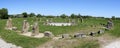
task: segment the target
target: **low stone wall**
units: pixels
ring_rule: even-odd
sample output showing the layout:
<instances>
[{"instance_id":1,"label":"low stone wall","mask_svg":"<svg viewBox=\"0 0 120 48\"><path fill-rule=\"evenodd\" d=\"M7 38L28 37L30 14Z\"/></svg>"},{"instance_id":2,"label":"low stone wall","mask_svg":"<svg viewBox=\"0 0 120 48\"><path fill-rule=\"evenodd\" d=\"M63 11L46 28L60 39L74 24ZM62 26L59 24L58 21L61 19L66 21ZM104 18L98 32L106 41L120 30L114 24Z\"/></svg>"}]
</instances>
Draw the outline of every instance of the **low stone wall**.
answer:
<instances>
[{"instance_id":1,"label":"low stone wall","mask_svg":"<svg viewBox=\"0 0 120 48\"><path fill-rule=\"evenodd\" d=\"M48 25L55 26L71 26L73 24L71 23L48 23Z\"/></svg>"}]
</instances>

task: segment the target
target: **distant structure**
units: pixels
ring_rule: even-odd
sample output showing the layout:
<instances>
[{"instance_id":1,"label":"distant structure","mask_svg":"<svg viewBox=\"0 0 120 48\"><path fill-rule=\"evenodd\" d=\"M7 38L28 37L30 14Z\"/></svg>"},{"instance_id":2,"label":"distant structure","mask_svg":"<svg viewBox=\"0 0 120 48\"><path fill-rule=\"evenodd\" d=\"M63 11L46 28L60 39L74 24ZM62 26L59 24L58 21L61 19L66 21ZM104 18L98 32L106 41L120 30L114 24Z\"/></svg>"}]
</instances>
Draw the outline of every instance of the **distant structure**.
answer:
<instances>
[{"instance_id":1,"label":"distant structure","mask_svg":"<svg viewBox=\"0 0 120 48\"><path fill-rule=\"evenodd\" d=\"M71 23L47 23L51 26L71 26L73 24Z\"/></svg>"},{"instance_id":2,"label":"distant structure","mask_svg":"<svg viewBox=\"0 0 120 48\"><path fill-rule=\"evenodd\" d=\"M76 24L75 21L75 20L70 21L70 18L68 23L66 22L55 22L49 21L48 18L44 24L46 25L55 26L71 26Z\"/></svg>"},{"instance_id":3,"label":"distant structure","mask_svg":"<svg viewBox=\"0 0 120 48\"><path fill-rule=\"evenodd\" d=\"M16 14L12 16L16 17L21 18L24 16L21 14Z\"/></svg>"}]
</instances>

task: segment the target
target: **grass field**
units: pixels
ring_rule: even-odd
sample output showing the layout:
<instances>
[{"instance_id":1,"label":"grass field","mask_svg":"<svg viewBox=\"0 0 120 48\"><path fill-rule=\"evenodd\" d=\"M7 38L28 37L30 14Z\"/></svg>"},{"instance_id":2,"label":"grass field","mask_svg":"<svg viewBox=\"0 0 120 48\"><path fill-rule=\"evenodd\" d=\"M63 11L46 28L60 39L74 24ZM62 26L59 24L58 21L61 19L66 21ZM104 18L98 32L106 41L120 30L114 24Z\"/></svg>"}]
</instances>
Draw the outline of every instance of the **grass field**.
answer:
<instances>
[{"instance_id":1,"label":"grass field","mask_svg":"<svg viewBox=\"0 0 120 48\"><path fill-rule=\"evenodd\" d=\"M79 22L77 22L77 19L75 19L77 23L77 25L73 26L60 26L62 27L54 26L47 26L42 24L44 23L46 19L50 19L48 18L39 18L43 21L39 21L39 28L41 33L43 33L45 31L50 31L55 35L57 36L58 35L66 33L72 33L77 32L81 30L87 30L91 28L91 25L96 26L100 26L100 23L102 23L106 24L107 20L105 19L97 18L99 19L93 18L84 19L84 22L83 23ZM5 30L4 28L6 23L6 20L0 20L0 34L1 38L2 38L6 41L12 43L16 45L21 46L24 48L34 48L40 45L41 44L42 44L52 39L48 38L32 38L20 35L14 31ZM21 31L22 27L23 20L27 20L30 24L31 25L35 22L35 18L13 18L13 26L16 26L18 29L19 30ZM113 36L120 37L120 22L119 20L115 20L113 21L114 23L114 27L113 29L109 31L105 31L107 35L108 34L109 34ZM98 48L100 47L96 47L100 45L96 42L98 41L94 41L90 42L88 41L82 41L86 43L82 43L82 46L81 44L78 46L74 48ZM56 22L67 22L68 20L69 19L65 20L67 19L58 18L54 18L53 21ZM32 28L31 26L29 31L31 31L31 27ZM93 30L95 30L94 28Z\"/></svg>"}]
</instances>

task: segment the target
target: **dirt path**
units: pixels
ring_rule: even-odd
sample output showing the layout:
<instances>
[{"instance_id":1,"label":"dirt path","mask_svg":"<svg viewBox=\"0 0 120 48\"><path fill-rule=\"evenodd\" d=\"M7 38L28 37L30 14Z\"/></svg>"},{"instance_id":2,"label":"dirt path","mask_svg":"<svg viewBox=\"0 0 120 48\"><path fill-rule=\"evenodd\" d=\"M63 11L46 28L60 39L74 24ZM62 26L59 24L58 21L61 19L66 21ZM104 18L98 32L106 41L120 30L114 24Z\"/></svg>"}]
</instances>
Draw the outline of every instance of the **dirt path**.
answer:
<instances>
[{"instance_id":1,"label":"dirt path","mask_svg":"<svg viewBox=\"0 0 120 48\"><path fill-rule=\"evenodd\" d=\"M11 44L13 43L8 43L4 41L4 40L0 38L0 48L21 48L23 47L18 47L18 46Z\"/></svg>"},{"instance_id":2,"label":"dirt path","mask_svg":"<svg viewBox=\"0 0 120 48\"><path fill-rule=\"evenodd\" d=\"M101 46L100 48L120 48L120 39L109 35L107 34L105 34L99 37L98 38L99 42Z\"/></svg>"},{"instance_id":3,"label":"dirt path","mask_svg":"<svg viewBox=\"0 0 120 48\"><path fill-rule=\"evenodd\" d=\"M104 48L120 48L120 40L118 40L113 42L112 42L109 44L103 47Z\"/></svg>"},{"instance_id":4,"label":"dirt path","mask_svg":"<svg viewBox=\"0 0 120 48\"><path fill-rule=\"evenodd\" d=\"M60 39L58 40L52 40L48 42L47 42L44 44L37 47L38 48L73 48L75 44L76 45L78 43L77 40L73 39L68 40L70 39Z\"/></svg>"}]
</instances>

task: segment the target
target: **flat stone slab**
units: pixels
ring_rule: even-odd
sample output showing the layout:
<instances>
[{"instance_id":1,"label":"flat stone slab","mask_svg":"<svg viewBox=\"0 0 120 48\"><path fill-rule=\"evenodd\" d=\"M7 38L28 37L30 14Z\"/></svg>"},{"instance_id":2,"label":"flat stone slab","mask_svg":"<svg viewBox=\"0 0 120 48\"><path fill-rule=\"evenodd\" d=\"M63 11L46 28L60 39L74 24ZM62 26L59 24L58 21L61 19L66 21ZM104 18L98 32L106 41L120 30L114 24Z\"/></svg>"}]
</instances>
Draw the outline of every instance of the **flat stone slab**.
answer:
<instances>
[{"instance_id":1,"label":"flat stone slab","mask_svg":"<svg viewBox=\"0 0 120 48\"><path fill-rule=\"evenodd\" d=\"M86 37L86 34L82 33L77 33L73 36L76 38L81 38Z\"/></svg>"},{"instance_id":2,"label":"flat stone slab","mask_svg":"<svg viewBox=\"0 0 120 48\"><path fill-rule=\"evenodd\" d=\"M55 36L51 33L53 32L47 31L45 31L44 34L44 36L49 37L53 37Z\"/></svg>"},{"instance_id":3,"label":"flat stone slab","mask_svg":"<svg viewBox=\"0 0 120 48\"><path fill-rule=\"evenodd\" d=\"M54 40L58 40L62 38L63 37L53 37L52 39Z\"/></svg>"},{"instance_id":4,"label":"flat stone slab","mask_svg":"<svg viewBox=\"0 0 120 48\"><path fill-rule=\"evenodd\" d=\"M48 23L48 25L55 26L71 26L73 24L71 23Z\"/></svg>"},{"instance_id":5,"label":"flat stone slab","mask_svg":"<svg viewBox=\"0 0 120 48\"><path fill-rule=\"evenodd\" d=\"M71 38L69 34L62 34L62 38Z\"/></svg>"},{"instance_id":6,"label":"flat stone slab","mask_svg":"<svg viewBox=\"0 0 120 48\"><path fill-rule=\"evenodd\" d=\"M20 35L28 36L29 37L40 38L44 37L44 33L39 33L38 35L32 36L32 32L26 32L28 33L23 33Z\"/></svg>"}]
</instances>

